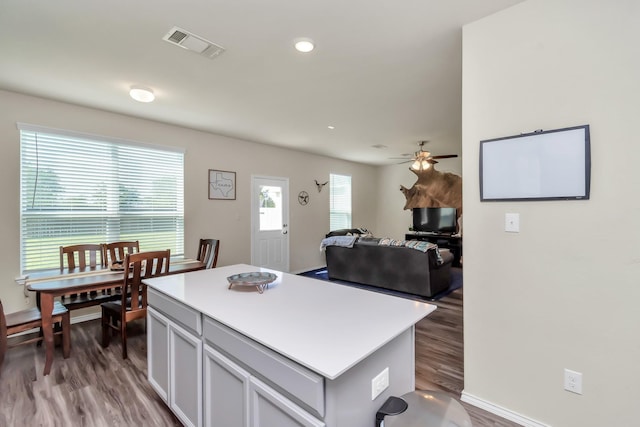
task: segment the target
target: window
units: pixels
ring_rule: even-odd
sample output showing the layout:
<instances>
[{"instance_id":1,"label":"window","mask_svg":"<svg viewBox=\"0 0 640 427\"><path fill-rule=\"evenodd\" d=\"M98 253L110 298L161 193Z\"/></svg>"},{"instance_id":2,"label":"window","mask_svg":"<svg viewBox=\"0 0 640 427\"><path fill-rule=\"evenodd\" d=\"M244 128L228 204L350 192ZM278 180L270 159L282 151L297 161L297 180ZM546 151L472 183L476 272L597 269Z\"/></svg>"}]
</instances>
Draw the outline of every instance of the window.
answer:
<instances>
[{"instance_id":1,"label":"window","mask_svg":"<svg viewBox=\"0 0 640 427\"><path fill-rule=\"evenodd\" d=\"M139 240L141 251L170 249L173 255L184 255L184 156L183 152L144 144L45 129L35 126L19 124L21 143L21 244L20 255L22 271L59 267L59 246L76 244Z\"/></svg>"},{"instance_id":2,"label":"window","mask_svg":"<svg viewBox=\"0 0 640 427\"><path fill-rule=\"evenodd\" d=\"M330 177L330 231L340 229L352 227L351 214L351 176L331 174Z\"/></svg>"},{"instance_id":3,"label":"window","mask_svg":"<svg viewBox=\"0 0 640 427\"><path fill-rule=\"evenodd\" d=\"M259 198L260 202L259 223L260 221L259 230L262 231L268 231L281 230L283 227L282 210L282 187L276 186L260 185L260 193Z\"/></svg>"}]
</instances>

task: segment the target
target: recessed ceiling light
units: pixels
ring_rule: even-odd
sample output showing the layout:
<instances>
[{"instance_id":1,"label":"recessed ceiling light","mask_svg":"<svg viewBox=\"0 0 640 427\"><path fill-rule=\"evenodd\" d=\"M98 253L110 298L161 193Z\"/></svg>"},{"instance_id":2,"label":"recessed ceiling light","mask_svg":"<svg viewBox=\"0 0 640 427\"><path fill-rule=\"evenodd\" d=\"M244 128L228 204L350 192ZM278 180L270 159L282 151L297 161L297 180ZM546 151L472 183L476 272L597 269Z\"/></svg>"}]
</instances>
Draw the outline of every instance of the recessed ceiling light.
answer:
<instances>
[{"instance_id":1,"label":"recessed ceiling light","mask_svg":"<svg viewBox=\"0 0 640 427\"><path fill-rule=\"evenodd\" d=\"M135 100L141 102L148 103L154 101L155 96L152 90L148 88L140 86L135 85L131 86L129 94Z\"/></svg>"},{"instance_id":2,"label":"recessed ceiling light","mask_svg":"<svg viewBox=\"0 0 640 427\"><path fill-rule=\"evenodd\" d=\"M335 126L330 125L329 124L328 129L333 130L335 129Z\"/></svg>"},{"instance_id":3,"label":"recessed ceiling light","mask_svg":"<svg viewBox=\"0 0 640 427\"><path fill-rule=\"evenodd\" d=\"M300 52L305 53L311 52L314 48L314 44L312 40L308 39L304 38L306 39L298 39L295 43L294 45L296 50Z\"/></svg>"}]
</instances>

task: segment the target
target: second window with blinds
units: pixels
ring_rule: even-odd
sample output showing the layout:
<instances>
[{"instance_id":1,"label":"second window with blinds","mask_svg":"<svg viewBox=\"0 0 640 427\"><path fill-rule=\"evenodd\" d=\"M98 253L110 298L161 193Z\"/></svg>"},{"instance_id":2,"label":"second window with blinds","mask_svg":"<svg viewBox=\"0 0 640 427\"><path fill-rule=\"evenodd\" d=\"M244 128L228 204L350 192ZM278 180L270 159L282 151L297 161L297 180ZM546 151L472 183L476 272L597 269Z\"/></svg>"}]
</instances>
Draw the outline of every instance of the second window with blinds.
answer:
<instances>
[{"instance_id":1,"label":"second window with blinds","mask_svg":"<svg viewBox=\"0 0 640 427\"><path fill-rule=\"evenodd\" d=\"M351 194L351 176L334 174L330 174L330 231L352 227Z\"/></svg>"}]
</instances>

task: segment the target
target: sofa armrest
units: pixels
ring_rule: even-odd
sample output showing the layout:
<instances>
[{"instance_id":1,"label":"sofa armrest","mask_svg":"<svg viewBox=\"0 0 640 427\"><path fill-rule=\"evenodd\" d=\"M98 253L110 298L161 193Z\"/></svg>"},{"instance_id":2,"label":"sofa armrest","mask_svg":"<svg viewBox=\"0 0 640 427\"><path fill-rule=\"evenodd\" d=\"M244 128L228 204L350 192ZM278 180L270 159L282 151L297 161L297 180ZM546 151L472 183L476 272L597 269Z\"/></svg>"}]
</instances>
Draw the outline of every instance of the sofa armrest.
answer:
<instances>
[{"instance_id":1,"label":"sofa armrest","mask_svg":"<svg viewBox=\"0 0 640 427\"><path fill-rule=\"evenodd\" d=\"M437 269L443 266L452 264L454 257L450 250L446 249L439 249L440 256L442 260L442 264L438 262L437 257L434 250L430 250L429 259L429 264L430 268L434 268Z\"/></svg>"}]
</instances>

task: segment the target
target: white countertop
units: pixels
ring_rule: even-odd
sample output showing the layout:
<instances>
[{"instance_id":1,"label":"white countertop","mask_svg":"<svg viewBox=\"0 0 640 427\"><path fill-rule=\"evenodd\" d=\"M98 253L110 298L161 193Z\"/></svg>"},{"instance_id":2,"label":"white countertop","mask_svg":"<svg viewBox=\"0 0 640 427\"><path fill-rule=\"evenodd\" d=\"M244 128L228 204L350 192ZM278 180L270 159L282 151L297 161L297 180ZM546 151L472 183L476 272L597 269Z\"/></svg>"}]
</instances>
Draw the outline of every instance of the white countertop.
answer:
<instances>
[{"instance_id":1,"label":"white countertop","mask_svg":"<svg viewBox=\"0 0 640 427\"><path fill-rule=\"evenodd\" d=\"M300 276L242 264L144 280L149 286L189 306L329 379L336 378L433 311L434 305ZM278 277L261 295L253 288L235 286L230 289L226 278L230 275L254 271L265 271L275 273Z\"/></svg>"}]
</instances>

